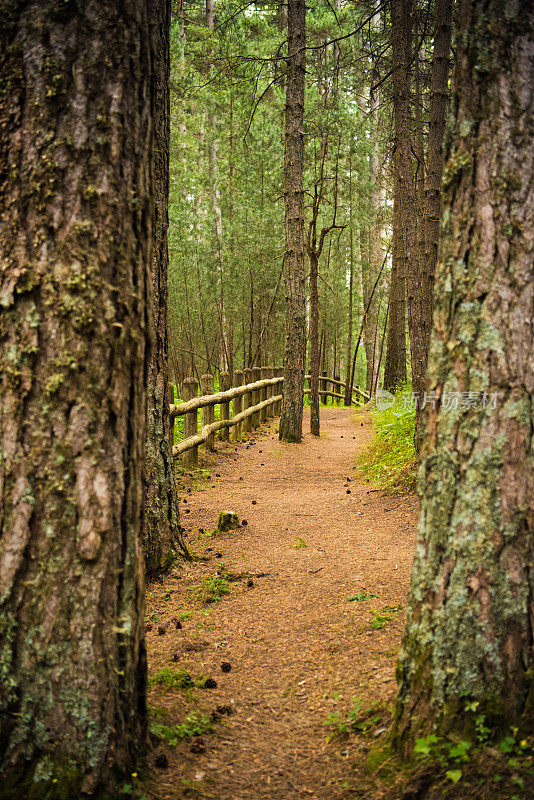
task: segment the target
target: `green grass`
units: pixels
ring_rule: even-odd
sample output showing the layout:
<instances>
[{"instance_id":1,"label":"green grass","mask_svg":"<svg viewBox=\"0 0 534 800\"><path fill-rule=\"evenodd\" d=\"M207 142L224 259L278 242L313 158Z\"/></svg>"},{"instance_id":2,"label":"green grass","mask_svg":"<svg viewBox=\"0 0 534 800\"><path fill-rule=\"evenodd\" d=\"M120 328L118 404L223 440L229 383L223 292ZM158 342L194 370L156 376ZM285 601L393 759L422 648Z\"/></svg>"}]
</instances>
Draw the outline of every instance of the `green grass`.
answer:
<instances>
[{"instance_id":1,"label":"green grass","mask_svg":"<svg viewBox=\"0 0 534 800\"><path fill-rule=\"evenodd\" d=\"M187 671L182 668L176 669L162 668L151 675L148 680L149 686L157 684L162 685L169 689L186 689L195 686L195 682Z\"/></svg>"},{"instance_id":2,"label":"green grass","mask_svg":"<svg viewBox=\"0 0 534 800\"><path fill-rule=\"evenodd\" d=\"M370 593L364 590L353 595L347 598L347 602L360 602L379 597L379 594Z\"/></svg>"},{"instance_id":3,"label":"green grass","mask_svg":"<svg viewBox=\"0 0 534 800\"><path fill-rule=\"evenodd\" d=\"M203 602L216 602L222 599L222 597L230 592L230 586L227 579L224 574L216 574L203 579L200 586L189 588L188 593L193 600L199 600Z\"/></svg>"},{"instance_id":4,"label":"green grass","mask_svg":"<svg viewBox=\"0 0 534 800\"><path fill-rule=\"evenodd\" d=\"M150 722L150 732L155 736L166 741L169 745L173 746L177 744L179 739L187 738L213 732L215 728L214 722L206 715L193 712L189 712L186 717L183 723L172 726L167 726L163 724L155 722Z\"/></svg>"},{"instance_id":5,"label":"green grass","mask_svg":"<svg viewBox=\"0 0 534 800\"><path fill-rule=\"evenodd\" d=\"M401 492L409 491L415 488L417 469L417 461L413 442L415 419L415 410L408 407L403 400L410 391L408 387L402 392L398 391L395 405L385 410L379 410L374 407L372 411L372 422L375 433L373 441L362 451L356 463L363 472L378 488Z\"/></svg>"}]
</instances>

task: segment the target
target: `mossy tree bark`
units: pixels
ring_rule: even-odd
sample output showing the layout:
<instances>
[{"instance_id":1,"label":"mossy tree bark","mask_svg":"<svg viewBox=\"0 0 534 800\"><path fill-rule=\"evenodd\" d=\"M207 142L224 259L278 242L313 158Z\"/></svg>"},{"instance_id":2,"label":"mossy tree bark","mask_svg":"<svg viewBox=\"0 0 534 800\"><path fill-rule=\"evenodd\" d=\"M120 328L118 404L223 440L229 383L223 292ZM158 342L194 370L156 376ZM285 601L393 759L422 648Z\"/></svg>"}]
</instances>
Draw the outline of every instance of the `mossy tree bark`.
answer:
<instances>
[{"instance_id":1,"label":"mossy tree bark","mask_svg":"<svg viewBox=\"0 0 534 800\"><path fill-rule=\"evenodd\" d=\"M429 387L437 401L429 410L423 447L420 486L422 505L419 539L413 569L410 604L398 673L400 681L393 741L406 752L416 736L435 728L438 733L459 732L463 735L473 727L473 713L466 710L468 702L477 702L476 712L497 737L507 732L511 724L533 732L534 458L532 443L534 397L533 268L534 196L531 189L534 161L534 8L529 1L504 6L499 0L464 0L459 17L458 46L453 112L443 184L444 192L440 250L436 280L434 323L429 362Z\"/></svg>"},{"instance_id":2,"label":"mossy tree bark","mask_svg":"<svg viewBox=\"0 0 534 800\"><path fill-rule=\"evenodd\" d=\"M285 224L286 246L284 258L286 314L284 368L283 404L279 427L279 440L299 443L302 438L302 428L306 326L304 252L304 200L303 181L304 131L305 44L306 40L305 23L306 8L304 0L288 0L288 47L285 122L285 153L284 164L285 198Z\"/></svg>"},{"instance_id":3,"label":"mossy tree bark","mask_svg":"<svg viewBox=\"0 0 534 800\"><path fill-rule=\"evenodd\" d=\"M152 319L147 380L147 445L145 471L144 551L147 577L152 577L168 569L179 555L187 557L187 551L182 541L171 445L171 423L169 415L169 403L173 401L169 396L167 289L168 251L167 232L168 226L170 108L169 74L170 70L169 36L171 7L170 0L149 0L152 60L153 150L154 246L152 268Z\"/></svg>"},{"instance_id":4,"label":"mossy tree bark","mask_svg":"<svg viewBox=\"0 0 534 800\"><path fill-rule=\"evenodd\" d=\"M4 202L0 223L1 276L0 281L0 540L0 767L3 798L78 797L101 790L108 797L117 774L131 771L144 745L146 665L143 630L144 596L141 538L146 417L146 337L152 251L150 57L147 4L141 0L58 3L54 0L3 3L0 16L1 91L0 106L0 183Z\"/></svg>"}]
</instances>

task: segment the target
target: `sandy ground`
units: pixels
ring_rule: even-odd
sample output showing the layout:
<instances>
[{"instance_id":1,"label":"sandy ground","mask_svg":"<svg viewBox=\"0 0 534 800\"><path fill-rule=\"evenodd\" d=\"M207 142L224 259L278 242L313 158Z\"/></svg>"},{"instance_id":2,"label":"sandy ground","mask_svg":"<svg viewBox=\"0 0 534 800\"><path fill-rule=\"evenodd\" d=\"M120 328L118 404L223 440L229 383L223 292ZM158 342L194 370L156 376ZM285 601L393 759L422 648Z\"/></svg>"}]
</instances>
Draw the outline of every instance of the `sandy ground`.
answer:
<instances>
[{"instance_id":1,"label":"sandy ground","mask_svg":"<svg viewBox=\"0 0 534 800\"><path fill-rule=\"evenodd\" d=\"M354 466L355 455L373 438L369 419L344 408L321 409L321 438L306 435L301 445L279 443L274 421L246 443L217 444L217 455L201 455L211 477L188 491L186 477L181 502L182 521L191 550L200 558L160 583L148 586L147 625L149 675L162 668L186 668L194 679L203 676L214 679L216 688L170 689L162 685L152 686L148 699L156 719L170 726L182 722L189 711L216 715L215 732L179 742L177 746L157 745L151 756L150 797L172 800L189 797L223 800L351 800L359 795L365 753L388 720L396 688L394 672L403 626L415 536L416 502L414 496L388 496L374 490ZM217 602L205 603L198 593L202 580L219 572L230 576L230 591ZM247 524L235 531L211 537L198 531L212 531L220 511L234 510ZM329 736L338 726L329 722L330 714L343 724L355 702L361 706L359 731L348 736Z\"/></svg>"}]
</instances>

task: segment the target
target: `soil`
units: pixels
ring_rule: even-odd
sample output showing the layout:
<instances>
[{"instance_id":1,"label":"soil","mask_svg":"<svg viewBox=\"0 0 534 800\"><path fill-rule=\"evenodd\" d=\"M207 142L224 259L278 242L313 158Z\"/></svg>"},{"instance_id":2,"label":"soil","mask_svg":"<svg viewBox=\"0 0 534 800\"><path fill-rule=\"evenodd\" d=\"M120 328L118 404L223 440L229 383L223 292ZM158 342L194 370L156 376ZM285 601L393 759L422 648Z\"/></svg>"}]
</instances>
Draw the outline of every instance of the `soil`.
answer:
<instances>
[{"instance_id":1,"label":"soil","mask_svg":"<svg viewBox=\"0 0 534 800\"><path fill-rule=\"evenodd\" d=\"M274 422L266 425L249 440L237 443L217 443L217 454L200 454L211 478L184 477L180 518L196 560L147 590L147 640L150 676L162 668L187 670L195 681L209 677L208 688L172 689L163 684L152 685L148 696L153 720L171 726L183 722L190 711L216 716L215 731L179 741L177 745L157 744L149 759L153 772L147 788L150 797L169 800L194 797L221 800L352 800L362 785L366 755L388 723L396 690L395 665L401 639L415 537L417 500L414 496L387 495L375 490L354 465L357 454L373 438L369 417L341 407L321 408L321 437L305 436L302 445L279 443ZM212 535L220 511L234 511L243 523L238 530ZM204 578L223 575L229 591L215 602L201 588ZM353 707L357 730L347 735L343 728Z\"/></svg>"}]
</instances>

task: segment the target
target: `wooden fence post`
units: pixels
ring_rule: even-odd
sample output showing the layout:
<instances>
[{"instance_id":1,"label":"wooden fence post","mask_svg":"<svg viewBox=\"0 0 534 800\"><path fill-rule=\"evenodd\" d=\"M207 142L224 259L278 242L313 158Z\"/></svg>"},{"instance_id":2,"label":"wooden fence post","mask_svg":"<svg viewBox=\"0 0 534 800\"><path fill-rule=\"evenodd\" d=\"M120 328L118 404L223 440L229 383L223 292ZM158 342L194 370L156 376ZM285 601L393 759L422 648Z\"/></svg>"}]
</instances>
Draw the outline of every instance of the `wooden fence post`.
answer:
<instances>
[{"instance_id":1,"label":"wooden fence post","mask_svg":"<svg viewBox=\"0 0 534 800\"><path fill-rule=\"evenodd\" d=\"M186 439L197 435L197 424L198 414L196 409L193 411L183 415L183 438ZM183 397L184 401L190 400L197 396L198 392L198 382L195 377L184 378L183 385ZM198 445L182 454L182 462L185 467L191 468L198 466Z\"/></svg>"},{"instance_id":2,"label":"wooden fence post","mask_svg":"<svg viewBox=\"0 0 534 800\"><path fill-rule=\"evenodd\" d=\"M167 385L167 399L166 397L167 406L174 405L174 385L169 381ZM175 417L170 417L169 434L169 438L171 449L171 453L174 443Z\"/></svg>"},{"instance_id":3,"label":"wooden fence post","mask_svg":"<svg viewBox=\"0 0 534 800\"><path fill-rule=\"evenodd\" d=\"M274 405L271 405L266 409L267 419L271 419L274 415ZM275 386L271 385L267 387L267 398L269 399L273 397L275 393L274 391L274 387ZM266 373L268 378L271 379L274 377L274 367L266 367Z\"/></svg>"},{"instance_id":4,"label":"wooden fence post","mask_svg":"<svg viewBox=\"0 0 534 800\"><path fill-rule=\"evenodd\" d=\"M342 387L337 384L335 384L335 392L337 393L341 393L341 388ZM338 407L339 406L342 400L338 397L339 398L335 398L335 403ZM340 375L336 375L334 376L336 381L340 381Z\"/></svg>"},{"instance_id":5,"label":"wooden fence post","mask_svg":"<svg viewBox=\"0 0 534 800\"><path fill-rule=\"evenodd\" d=\"M270 371L268 367L262 367L260 370L261 381L270 377L269 373ZM260 402L267 400L268 396L268 391L269 387L265 386L260 391ZM263 408L260 413L260 420L262 423L267 421L267 408Z\"/></svg>"},{"instance_id":6,"label":"wooden fence post","mask_svg":"<svg viewBox=\"0 0 534 800\"><path fill-rule=\"evenodd\" d=\"M255 389L252 393L252 405L256 405L259 404L261 391L260 389ZM254 428L258 428L260 424L260 412L255 412L252 416L252 425ZM252 369L253 377L253 381L256 382L261 379L261 370L258 366Z\"/></svg>"},{"instance_id":7,"label":"wooden fence post","mask_svg":"<svg viewBox=\"0 0 534 800\"><path fill-rule=\"evenodd\" d=\"M319 394L320 400L323 405L327 405L328 400L327 387L327 379L326 381L327 372L322 370L321 374L321 378L319 380Z\"/></svg>"},{"instance_id":8,"label":"wooden fence post","mask_svg":"<svg viewBox=\"0 0 534 800\"><path fill-rule=\"evenodd\" d=\"M214 380L213 376L209 374L201 375L201 396L214 394ZM201 426L203 427L212 423L215 419L214 406L209 406L201 408ZM207 450L212 452L215 451L214 440L214 434L210 432L205 444Z\"/></svg>"},{"instance_id":9,"label":"wooden fence post","mask_svg":"<svg viewBox=\"0 0 534 800\"><path fill-rule=\"evenodd\" d=\"M232 402L232 418L238 415L243 409L243 396L236 396ZM234 373L233 383L234 387L241 386L244 382L244 372L241 370L235 370ZM233 441L238 441L241 436L241 431L243 423L238 423L233 426L232 437Z\"/></svg>"},{"instance_id":10,"label":"wooden fence post","mask_svg":"<svg viewBox=\"0 0 534 800\"><path fill-rule=\"evenodd\" d=\"M219 377L219 389L221 392L228 391L231 387L231 380L229 372L220 372ZM220 420L230 420L230 415L229 410L230 406L229 402L220 404ZM230 438L229 433L229 428L223 428L220 432L220 440L228 442Z\"/></svg>"},{"instance_id":11,"label":"wooden fence post","mask_svg":"<svg viewBox=\"0 0 534 800\"><path fill-rule=\"evenodd\" d=\"M283 401L281 400L277 403L275 415L280 416L282 412ZM284 377L284 367L280 367L275 369L276 377ZM275 388L275 394L282 394L283 390L283 383L279 383Z\"/></svg>"},{"instance_id":12,"label":"wooden fence post","mask_svg":"<svg viewBox=\"0 0 534 800\"><path fill-rule=\"evenodd\" d=\"M243 410L247 409L253 405L252 398L252 391L247 391L243 396ZM247 433L252 431L252 417L247 417L243 422L243 432ZM253 370L250 368L246 368L244 371L245 380L245 384L253 383Z\"/></svg>"}]
</instances>

